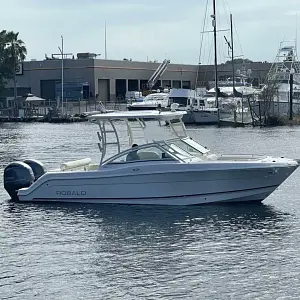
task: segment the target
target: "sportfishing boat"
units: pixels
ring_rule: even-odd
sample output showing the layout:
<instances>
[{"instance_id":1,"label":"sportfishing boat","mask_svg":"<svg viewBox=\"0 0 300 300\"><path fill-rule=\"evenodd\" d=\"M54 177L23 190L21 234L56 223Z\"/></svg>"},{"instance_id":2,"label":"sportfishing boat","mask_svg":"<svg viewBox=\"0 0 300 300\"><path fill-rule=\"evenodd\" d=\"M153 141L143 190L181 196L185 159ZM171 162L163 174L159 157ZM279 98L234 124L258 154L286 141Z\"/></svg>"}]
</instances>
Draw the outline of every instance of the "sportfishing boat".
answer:
<instances>
[{"instance_id":1,"label":"sportfishing boat","mask_svg":"<svg viewBox=\"0 0 300 300\"><path fill-rule=\"evenodd\" d=\"M265 116L287 116L290 112L290 98L291 86L292 88L292 103L293 113L299 115L300 113L300 64L297 52L297 41L283 41L281 43L275 59L267 75L266 81L261 90L261 97L252 107L255 114L259 117L265 118ZM271 96L266 98L266 94Z\"/></svg>"},{"instance_id":2,"label":"sportfishing boat","mask_svg":"<svg viewBox=\"0 0 300 300\"><path fill-rule=\"evenodd\" d=\"M98 135L99 141L98 145L100 152L100 163L95 164L88 158L62 163L58 169L46 171L41 163L35 160L26 160L22 162L13 162L4 169L4 186L12 199L22 201L35 201L130 204L145 205L189 205L204 204L216 202L261 201L268 196L298 168L298 162L292 159L266 156L248 155L221 155L215 154L188 136L182 120L185 111L176 111L173 106L171 111L132 111L103 113L89 116L89 121L99 127ZM160 128L160 137L169 131L174 135L169 139L157 140L152 136L157 133ZM124 142L124 125L128 129L129 145L126 150L121 149ZM155 121L144 122L149 119L158 121L158 128ZM141 133L143 133L144 143L141 143ZM169 120L169 127L162 126Z\"/></svg>"}]
</instances>

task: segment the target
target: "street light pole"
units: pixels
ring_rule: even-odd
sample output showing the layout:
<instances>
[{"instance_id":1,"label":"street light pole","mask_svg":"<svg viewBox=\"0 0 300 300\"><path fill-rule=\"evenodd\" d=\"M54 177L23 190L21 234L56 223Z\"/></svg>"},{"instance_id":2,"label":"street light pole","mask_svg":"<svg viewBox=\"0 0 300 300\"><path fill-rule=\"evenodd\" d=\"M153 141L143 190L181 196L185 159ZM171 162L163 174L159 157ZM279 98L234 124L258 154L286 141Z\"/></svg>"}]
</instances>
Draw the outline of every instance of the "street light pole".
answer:
<instances>
[{"instance_id":1,"label":"street light pole","mask_svg":"<svg viewBox=\"0 0 300 300\"><path fill-rule=\"evenodd\" d=\"M15 50L15 45L13 40L11 43L12 49L13 62L14 66L13 71L14 91L14 101L16 101L17 97L17 90L16 73L16 68L17 62Z\"/></svg>"},{"instance_id":2,"label":"street light pole","mask_svg":"<svg viewBox=\"0 0 300 300\"><path fill-rule=\"evenodd\" d=\"M61 37L61 49L59 46L58 48L61 54L61 99L62 105L61 103L62 108L62 112L63 114L64 106L64 40L62 35ZM66 113L67 111L67 102L66 104Z\"/></svg>"},{"instance_id":3,"label":"street light pole","mask_svg":"<svg viewBox=\"0 0 300 300\"><path fill-rule=\"evenodd\" d=\"M107 34L106 21L105 24L105 59L107 59Z\"/></svg>"}]
</instances>

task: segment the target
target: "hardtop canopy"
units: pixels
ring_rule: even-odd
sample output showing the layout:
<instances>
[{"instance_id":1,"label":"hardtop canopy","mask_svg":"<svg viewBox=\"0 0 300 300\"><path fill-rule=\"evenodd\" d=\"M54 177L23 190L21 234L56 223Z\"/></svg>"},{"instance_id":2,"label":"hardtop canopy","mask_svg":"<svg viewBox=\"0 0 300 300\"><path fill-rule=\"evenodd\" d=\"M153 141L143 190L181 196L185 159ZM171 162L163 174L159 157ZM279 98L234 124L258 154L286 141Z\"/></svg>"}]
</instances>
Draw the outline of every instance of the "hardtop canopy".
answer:
<instances>
[{"instance_id":1,"label":"hardtop canopy","mask_svg":"<svg viewBox=\"0 0 300 300\"><path fill-rule=\"evenodd\" d=\"M180 119L188 112L184 111L156 111L152 110L154 111L122 111L105 113L97 114L89 116L88 117L89 120L94 121L98 120L100 121L109 120L142 119L155 119L161 121L169 121L173 120Z\"/></svg>"}]
</instances>

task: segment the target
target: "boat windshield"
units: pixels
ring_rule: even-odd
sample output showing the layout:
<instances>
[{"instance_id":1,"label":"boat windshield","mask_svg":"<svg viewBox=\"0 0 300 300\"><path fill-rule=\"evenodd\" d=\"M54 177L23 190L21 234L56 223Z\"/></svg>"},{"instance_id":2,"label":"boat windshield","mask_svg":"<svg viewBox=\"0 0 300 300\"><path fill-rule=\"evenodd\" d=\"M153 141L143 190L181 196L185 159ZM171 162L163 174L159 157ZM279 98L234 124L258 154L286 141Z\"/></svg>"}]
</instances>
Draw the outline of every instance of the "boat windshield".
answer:
<instances>
[{"instance_id":1,"label":"boat windshield","mask_svg":"<svg viewBox=\"0 0 300 300\"><path fill-rule=\"evenodd\" d=\"M176 149L179 153L179 148L181 153L188 157L192 157L206 154L211 151L210 150L202 146L190 138L189 137L181 139L176 139L165 141L164 143L168 145L171 149Z\"/></svg>"},{"instance_id":2,"label":"boat windshield","mask_svg":"<svg viewBox=\"0 0 300 300\"><path fill-rule=\"evenodd\" d=\"M184 148L184 144L179 142L181 141L180 140L176 140L174 141L169 143L163 144L162 145L163 148L171 154L183 161L190 160L194 158L194 157L191 153L187 152Z\"/></svg>"},{"instance_id":3,"label":"boat windshield","mask_svg":"<svg viewBox=\"0 0 300 300\"><path fill-rule=\"evenodd\" d=\"M167 98L167 94L151 94L147 95L144 99L144 102L151 101L159 101L166 100Z\"/></svg>"},{"instance_id":4,"label":"boat windshield","mask_svg":"<svg viewBox=\"0 0 300 300\"><path fill-rule=\"evenodd\" d=\"M104 162L104 164L115 164L126 163L130 162L155 160L166 161L173 161L190 162L195 160L199 160L199 152L202 156L204 153L193 147L191 143L190 145L183 140L177 139L173 139L173 140L157 142L135 147L119 154L111 158ZM205 150L207 151L207 149L203 148Z\"/></svg>"}]
</instances>

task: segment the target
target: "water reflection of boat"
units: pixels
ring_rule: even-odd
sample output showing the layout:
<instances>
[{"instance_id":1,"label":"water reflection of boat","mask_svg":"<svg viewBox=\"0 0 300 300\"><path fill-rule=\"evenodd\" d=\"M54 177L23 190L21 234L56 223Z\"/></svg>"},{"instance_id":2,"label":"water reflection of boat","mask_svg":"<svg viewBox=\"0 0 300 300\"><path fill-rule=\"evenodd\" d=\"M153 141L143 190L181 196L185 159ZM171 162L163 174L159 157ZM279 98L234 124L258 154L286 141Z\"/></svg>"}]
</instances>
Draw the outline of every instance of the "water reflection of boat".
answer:
<instances>
[{"instance_id":1,"label":"water reflection of boat","mask_svg":"<svg viewBox=\"0 0 300 300\"><path fill-rule=\"evenodd\" d=\"M121 210L118 205L111 204L107 206L91 204L80 205L72 203L65 204L39 203L38 205L34 203L28 203L6 202L3 206L3 212L6 216L7 220L13 224L19 224L21 220L30 219L31 221L38 217L39 221L43 215L48 217L42 217L43 222L47 222L47 218L58 222L67 222L70 224L92 224L111 235L113 227L118 232L131 232L131 234L141 234L150 229L152 234L158 231L162 234L174 237L176 233L179 235L191 233L191 229L197 231L202 231L201 228L205 228L205 232L220 230L227 231L254 230L264 229L265 233L275 234L278 228L278 234L283 234L283 229L280 225L289 215L279 211L270 206L262 204L238 203L234 205L226 204L211 205L191 207L155 206L149 206L146 211L143 206L138 206L124 205Z\"/></svg>"}]
</instances>

